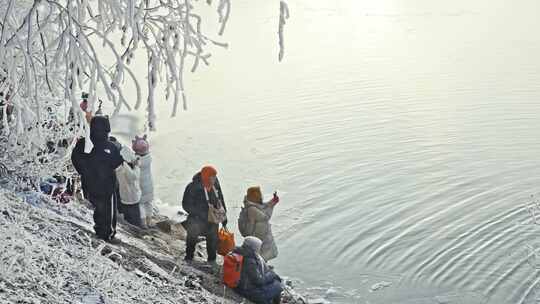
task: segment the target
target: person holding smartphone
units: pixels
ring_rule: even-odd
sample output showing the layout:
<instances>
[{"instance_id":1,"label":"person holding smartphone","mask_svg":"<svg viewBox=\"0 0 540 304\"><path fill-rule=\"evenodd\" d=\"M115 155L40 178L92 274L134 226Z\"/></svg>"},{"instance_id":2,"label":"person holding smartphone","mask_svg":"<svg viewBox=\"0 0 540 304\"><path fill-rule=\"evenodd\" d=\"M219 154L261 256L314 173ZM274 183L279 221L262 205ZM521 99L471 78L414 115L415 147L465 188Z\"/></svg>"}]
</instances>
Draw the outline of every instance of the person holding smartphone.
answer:
<instances>
[{"instance_id":1,"label":"person holding smartphone","mask_svg":"<svg viewBox=\"0 0 540 304\"><path fill-rule=\"evenodd\" d=\"M248 188L244 201L244 207L243 207L238 221L240 232L244 237L251 236L257 237L258 239L262 240L262 245L260 255L267 261L276 258L278 254L278 249L275 243L271 227L270 221L272 217L274 208L279 202L279 198L276 191L274 193L272 199L264 203L260 186L257 186Z\"/></svg>"}]
</instances>

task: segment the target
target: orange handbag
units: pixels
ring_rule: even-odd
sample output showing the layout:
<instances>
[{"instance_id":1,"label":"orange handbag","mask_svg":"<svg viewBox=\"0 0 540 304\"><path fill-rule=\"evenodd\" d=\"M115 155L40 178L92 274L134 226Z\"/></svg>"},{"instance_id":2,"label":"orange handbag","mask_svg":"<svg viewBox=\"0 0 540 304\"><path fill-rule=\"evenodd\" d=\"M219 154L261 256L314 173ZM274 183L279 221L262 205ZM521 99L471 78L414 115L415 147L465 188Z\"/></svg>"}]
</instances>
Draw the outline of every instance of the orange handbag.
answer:
<instances>
[{"instance_id":1,"label":"orange handbag","mask_svg":"<svg viewBox=\"0 0 540 304\"><path fill-rule=\"evenodd\" d=\"M218 233L218 249L217 251L219 255L225 256L231 252L235 247L234 233L230 232L225 228L221 228Z\"/></svg>"}]
</instances>

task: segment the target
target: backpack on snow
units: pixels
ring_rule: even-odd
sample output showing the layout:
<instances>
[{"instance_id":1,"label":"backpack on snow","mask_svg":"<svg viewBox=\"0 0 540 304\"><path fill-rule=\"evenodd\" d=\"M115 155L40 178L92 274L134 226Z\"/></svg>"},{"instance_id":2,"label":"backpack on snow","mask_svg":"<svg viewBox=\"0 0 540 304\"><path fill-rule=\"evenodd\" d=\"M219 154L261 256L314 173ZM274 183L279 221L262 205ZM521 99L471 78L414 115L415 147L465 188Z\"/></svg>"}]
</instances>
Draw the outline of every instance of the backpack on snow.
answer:
<instances>
[{"instance_id":1,"label":"backpack on snow","mask_svg":"<svg viewBox=\"0 0 540 304\"><path fill-rule=\"evenodd\" d=\"M223 281L225 285L229 287L234 289L234 288L238 287L240 281L244 257L240 254L231 252L224 257L223 272Z\"/></svg>"},{"instance_id":2,"label":"backpack on snow","mask_svg":"<svg viewBox=\"0 0 540 304\"><path fill-rule=\"evenodd\" d=\"M250 232L248 230L248 208L250 207L242 207L239 215L238 222L238 227L240 234L244 237L245 237L249 236Z\"/></svg>"}]
</instances>

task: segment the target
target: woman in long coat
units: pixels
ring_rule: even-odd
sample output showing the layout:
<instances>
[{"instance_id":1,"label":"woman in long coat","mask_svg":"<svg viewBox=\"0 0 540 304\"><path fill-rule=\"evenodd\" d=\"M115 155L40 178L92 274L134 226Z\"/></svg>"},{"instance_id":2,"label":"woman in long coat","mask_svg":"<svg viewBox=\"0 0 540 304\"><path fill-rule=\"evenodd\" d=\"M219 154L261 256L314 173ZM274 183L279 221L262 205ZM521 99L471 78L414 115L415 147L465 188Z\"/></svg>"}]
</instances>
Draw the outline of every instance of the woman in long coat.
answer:
<instances>
[{"instance_id":1,"label":"woman in long coat","mask_svg":"<svg viewBox=\"0 0 540 304\"><path fill-rule=\"evenodd\" d=\"M262 193L260 187L250 187L247 191L244 201L244 207L247 211L247 223L246 225L247 235L256 237L263 241L261 252L261 256L267 261L275 258L278 254L278 250L274 240L270 222L272 217L274 208L279 201L279 197L275 194L271 200L267 202L263 202Z\"/></svg>"}]
</instances>

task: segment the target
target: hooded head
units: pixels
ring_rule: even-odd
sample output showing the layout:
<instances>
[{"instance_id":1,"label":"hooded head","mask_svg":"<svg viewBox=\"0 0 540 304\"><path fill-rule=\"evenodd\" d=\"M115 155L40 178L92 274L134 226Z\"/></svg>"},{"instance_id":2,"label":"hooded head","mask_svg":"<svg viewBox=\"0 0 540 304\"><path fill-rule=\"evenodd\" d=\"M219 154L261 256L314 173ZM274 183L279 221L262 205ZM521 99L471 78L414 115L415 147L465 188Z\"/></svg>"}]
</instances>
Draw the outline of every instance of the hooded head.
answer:
<instances>
[{"instance_id":1,"label":"hooded head","mask_svg":"<svg viewBox=\"0 0 540 304\"><path fill-rule=\"evenodd\" d=\"M135 138L132 142L132 148L135 153L142 156L148 154L149 152L149 144L147 140L147 135L142 136L144 137L135 136Z\"/></svg>"},{"instance_id":2,"label":"hooded head","mask_svg":"<svg viewBox=\"0 0 540 304\"><path fill-rule=\"evenodd\" d=\"M253 252L254 253L259 254L260 250L262 246L262 241L258 238L253 236L249 236L245 238L243 243L242 246L245 249Z\"/></svg>"},{"instance_id":3,"label":"hooded head","mask_svg":"<svg viewBox=\"0 0 540 304\"><path fill-rule=\"evenodd\" d=\"M90 123L90 137L91 139L94 144L104 142L108 140L108 134L109 134L111 130L110 123L108 118L103 116L97 116L93 117Z\"/></svg>"},{"instance_id":4,"label":"hooded head","mask_svg":"<svg viewBox=\"0 0 540 304\"><path fill-rule=\"evenodd\" d=\"M213 166L207 165L209 166L204 166L201 170L201 181L203 185L206 190L210 190L214 185L214 179L217 175L217 171Z\"/></svg>"},{"instance_id":5,"label":"hooded head","mask_svg":"<svg viewBox=\"0 0 540 304\"><path fill-rule=\"evenodd\" d=\"M246 199L251 202L261 204L262 202L262 195L261 188L258 186L254 187L251 187L247 189Z\"/></svg>"},{"instance_id":6,"label":"hooded head","mask_svg":"<svg viewBox=\"0 0 540 304\"><path fill-rule=\"evenodd\" d=\"M121 151L123 147L121 143L115 138L117 137L111 136L109 137L109 141L115 145L117 147L119 151Z\"/></svg>"}]
</instances>

